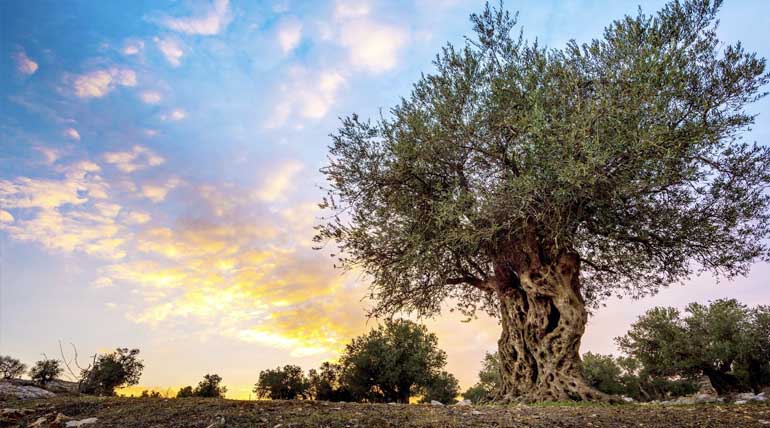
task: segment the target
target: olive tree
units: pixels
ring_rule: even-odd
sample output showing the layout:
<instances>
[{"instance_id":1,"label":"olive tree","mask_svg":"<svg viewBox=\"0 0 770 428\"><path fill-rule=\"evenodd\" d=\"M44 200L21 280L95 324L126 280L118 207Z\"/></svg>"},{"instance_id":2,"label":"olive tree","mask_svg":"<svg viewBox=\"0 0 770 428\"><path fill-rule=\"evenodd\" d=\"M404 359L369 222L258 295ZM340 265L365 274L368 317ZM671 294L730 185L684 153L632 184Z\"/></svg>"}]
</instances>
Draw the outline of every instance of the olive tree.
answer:
<instances>
[{"instance_id":1,"label":"olive tree","mask_svg":"<svg viewBox=\"0 0 770 428\"><path fill-rule=\"evenodd\" d=\"M17 378L21 375L26 371L26 365L19 360L9 356L0 355L0 378L5 379L10 379Z\"/></svg>"},{"instance_id":2,"label":"olive tree","mask_svg":"<svg viewBox=\"0 0 770 428\"><path fill-rule=\"evenodd\" d=\"M655 15L637 14L610 23L600 38L581 45L572 40L559 50L528 42L515 29L516 17L488 6L480 14L471 16L476 34L461 49L448 44L435 59L435 72L421 76L409 96L373 122L351 114L332 136L328 164L321 169L329 184L322 205L330 214L318 227L317 242L336 242L340 267L361 269L370 275L375 316L406 312L428 317L438 313L448 298L469 315L482 308L500 318L501 401L582 400L608 398L585 383L578 350L590 307L613 293L641 297L704 270L728 277L745 274L753 261L768 257L768 194L770 151L766 147L741 141L741 135L756 119L744 109L763 95L762 87L769 80L764 61L738 44L723 44L716 35L719 0L672 1Z\"/></svg>"}]
</instances>

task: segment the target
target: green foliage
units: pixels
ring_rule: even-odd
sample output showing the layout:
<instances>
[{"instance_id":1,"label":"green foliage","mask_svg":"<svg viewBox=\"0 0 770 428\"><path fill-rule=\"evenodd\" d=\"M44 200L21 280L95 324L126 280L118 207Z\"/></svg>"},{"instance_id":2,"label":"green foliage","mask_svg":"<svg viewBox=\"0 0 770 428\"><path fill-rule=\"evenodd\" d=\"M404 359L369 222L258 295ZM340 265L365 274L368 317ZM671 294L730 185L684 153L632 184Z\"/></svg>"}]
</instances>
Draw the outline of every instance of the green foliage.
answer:
<instances>
[{"instance_id":1,"label":"green foliage","mask_svg":"<svg viewBox=\"0 0 770 428\"><path fill-rule=\"evenodd\" d=\"M343 370L343 381L356 401L381 402L397 402L408 403L410 397L422 389L427 388L438 375L446 363L446 353L438 348L438 340L435 334L428 332L425 326L406 320L390 320L366 334L353 339L347 346L340 360Z\"/></svg>"},{"instance_id":2,"label":"green foliage","mask_svg":"<svg viewBox=\"0 0 770 428\"><path fill-rule=\"evenodd\" d=\"M714 301L707 306L696 303L689 304L685 309L686 317L674 308L653 308L635 322L627 335L615 339L622 351L640 361L646 372L653 376L664 377L678 376L686 378L706 374L719 393L749 388L757 390L763 385L769 384L767 374L770 360L769 311L767 305L750 308L732 299Z\"/></svg>"},{"instance_id":3,"label":"green foliage","mask_svg":"<svg viewBox=\"0 0 770 428\"><path fill-rule=\"evenodd\" d=\"M282 368L279 367L273 370L269 369L260 372L258 381L253 390L258 397L265 398L285 400L306 399L310 398L310 383L299 366L291 365L286 365Z\"/></svg>"},{"instance_id":4,"label":"green foliage","mask_svg":"<svg viewBox=\"0 0 770 428\"><path fill-rule=\"evenodd\" d=\"M223 398L228 389L224 386L221 386L222 378L216 374L206 374L203 380L199 382L197 386L193 391L193 396L197 397L214 398Z\"/></svg>"},{"instance_id":5,"label":"green foliage","mask_svg":"<svg viewBox=\"0 0 770 428\"><path fill-rule=\"evenodd\" d=\"M479 381L463 393L464 399L469 399L472 403L477 404L483 402L488 401L499 388L501 384L501 379L498 352L492 353L487 352L482 361L482 368L479 374Z\"/></svg>"},{"instance_id":6,"label":"green foliage","mask_svg":"<svg viewBox=\"0 0 770 428\"><path fill-rule=\"evenodd\" d=\"M348 387L344 384L342 367L338 364L334 364L329 362L323 362L319 370L311 369L308 375L310 394L315 400L332 401L354 401Z\"/></svg>"},{"instance_id":7,"label":"green foliage","mask_svg":"<svg viewBox=\"0 0 770 428\"><path fill-rule=\"evenodd\" d=\"M582 358L584 374L590 385L602 392L615 395L625 395L627 391L626 387L620 381L622 370L611 355L604 355L587 352Z\"/></svg>"},{"instance_id":8,"label":"green foliage","mask_svg":"<svg viewBox=\"0 0 770 428\"><path fill-rule=\"evenodd\" d=\"M45 359L36 362L34 366L29 370L29 375L32 380L41 385L45 385L49 382L57 378L63 371L63 369L60 365L60 361L55 359Z\"/></svg>"},{"instance_id":9,"label":"green foliage","mask_svg":"<svg viewBox=\"0 0 770 428\"><path fill-rule=\"evenodd\" d=\"M8 356L0 355L0 376L4 379L8 379L17 378L21 375L26 371L26 365L19 360Z\"/></svg>"},{"instance_id":10,"label":"green foliage","mask_svg":"<svg viewBox=\"0 0 770 428\"><path fill-rule=\"evenodd\" d=\"M115 389L138 384L140 378L144 367L143 361L138 358L139 349L118 348L114 352L97 356L92 367L83 371L80 388L81 392L88 394L101 395L115 395Z\"/></svg>"},{"instance_id":11,"label":"green foliage","mask_svg":"<svg viewBox=\"0 0 770 428\"><path fill-rule=\"evenodd\" d=\"M768 257L769 217L770 148L740 141L740 136L756 119L744 108L764 95L761 88L770 80L764 61L738 43L727 44L717 38L717 15L721 0L672 1L656 14L623 17L607 26L601 38L582 45L570 40L561 50L527 42L513 30L517 20L506 12L488 8L472 18L476 34L460 49L448 44L435 59L435 72L423 75L407 98L374 123L354 115L343 119L330 148L329 163L322 170L330 186L322 204L332 214L318 228L317 242L334 241L340 247L339 263L344 268L359 267L371 275L375 314L390 314L404 310L426 315L438 313L444 300L452 297L467 314L483 307L495 315L496 269L522 270L513 262L534 253L546 262L563 253L580 256L582 293L590 305L615 292L641 296L705 270L729 277L745 273L752 261Z\"/></svg>"},{"instance_id":12,"label":"green foliage","mask_svg":"<svg viewBox=\"0 0 770 428\"><path fill-rule=\"evenodd\" d=\"M184 398L193 397L194 395L193 389L192 386L187 385L189 386L181 387L176 396L176 398Z\"/></svg>"},{"instance_id":13,"label":"green foliage","mask_svg":"<svg viewBox=\"0 0 770 428\"><path fill-rule=\"evenodd\" d=\"M421 399L421 403L429 403L434 400L442 403L443 404L454 404L458 401L456 399L460 392L459 387L459 382L454 375L445 371L442 371L437 374L423 390L423 395Z\"/></svg>"}]
</instances>

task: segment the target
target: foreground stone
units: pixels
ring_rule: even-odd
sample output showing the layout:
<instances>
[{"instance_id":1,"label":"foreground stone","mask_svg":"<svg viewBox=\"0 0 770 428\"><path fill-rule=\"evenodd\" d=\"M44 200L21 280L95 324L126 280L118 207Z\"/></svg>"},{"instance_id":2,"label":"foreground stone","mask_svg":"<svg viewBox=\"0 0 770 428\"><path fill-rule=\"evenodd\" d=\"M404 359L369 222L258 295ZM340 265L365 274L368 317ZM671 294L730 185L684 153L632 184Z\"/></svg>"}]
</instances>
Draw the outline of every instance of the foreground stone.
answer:
<instances>
[{"instance_id":1,"label":"foreground stone","mask_svg":"<svg viewBox=\"0 0 770 428\"><path fill-rule=\"evenodd\" d=\"M17 399L22 400L48 398L55 397L55 394L45 389L36 386L28 385L21 385L4 381L0 381L0 399Z\"/></svg>"}]
</instances>

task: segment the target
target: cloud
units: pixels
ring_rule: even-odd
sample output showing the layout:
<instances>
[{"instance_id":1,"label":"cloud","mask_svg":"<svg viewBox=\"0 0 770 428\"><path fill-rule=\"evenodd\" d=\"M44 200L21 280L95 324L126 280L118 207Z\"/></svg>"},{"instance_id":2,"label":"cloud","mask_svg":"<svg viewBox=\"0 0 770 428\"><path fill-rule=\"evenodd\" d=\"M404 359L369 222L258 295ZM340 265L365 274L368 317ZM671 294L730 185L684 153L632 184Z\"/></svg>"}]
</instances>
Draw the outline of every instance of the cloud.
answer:
<instances>
[{"instance_id":1,"label":"cloud","mask_svg":"<svg viewBox=\"0 0 770 428\"><path fill-rule=\"evenodd\" d=\"M111 278L102 276L93 281L91 285L95 288L105 288L112 287L114 286L114 282Z\"/></svg>"},{"instance_id":2,"label":"cloud","mask_svg":"<svg viewBox=\"0 0 770 428\"><path fill-rule=\"evenodd\" d=\"M160 93L155 91L143 91L140 95L141 100L145 103L148 104L155 104L159 103L162 99L162 97Z\"/></svg>"},{"instance_id":3,"label":"cloud","mask_svg":"<svg viewBox=\"0 0 770 428\"><path fill-rule=\"evenodd\" d=\"M13 215L7 211L3 210L0 209L0 223L11 223L15 220L14 219Z\"/></svg>"},{"instance_id":4,"label":"cloud","mask_svg":"<svg viewBox=\"0 0 770 428\"><path fill-rule=\"evenodd\" d=\"M131 173L135 171L163 164L165 159L151 150L143 146L135 145L130 151L114 152L108 152L103 155L103 158L106 163L115 165L121 171L125 173Z\"/></svg>"},{"instance_id":5,"label":"cloud","mask_svg":"<svg viewBox=\"0 0 770 428\"><path fill-rule=\"evenodd\" d=\"M295 181L294 178L304 167L300 162L294 161L288 161L270 173L264 182L261 188L257 190L256 195L258 199L267 202L272 202L285 197L287 192Z\"/></svg>"},{"instance_id":6,"label":"cloud","mask_svg":"<svg viewBox=\"0 0 770 428\"><path fill-rule=\"evenodd\" d=\"M169 17L160 20L160 24L172 30L190 35L214 35L218 34L225 29L232 19L228 0L215 0L205 15L196 17L175 18Z\"/></svg>"},{"instance_id":7,"label":"cloud","mask_svg":"<svg viewBox=\"0 0 770 428\"><path fill-rule=\"evenodd\" d=\"M156 203L164 201L169 192L178 186L182 182L177 178L172 178L161 184L145 184L141 186L141 195L146 198Z\"/></svg>"},{"instance_id":8,"label":"cloud","mask_svg":"<svg viewBox=\"0 0 770 428\"><path fill-rule=\"evenodd\" d=\"M178 108L162 115L161 116L161 120L166 121L177 121L185 119L187 115L186 111Z\"/></svg>"},{"instance_id":9,"label":"cloud","mask_svg":"<svg viewBox=\"0 0 770 428\"><path fill-rule=\"evenodd\" d=\"M278 26L277 35L277 39L283 53L287 54L294 50L300 43L302 36L302 24L298 20L291 18L282 21Z\"/></svg>"},{"instance_id":10,"label":"cloud","mask_svg":"<svg viewBox=\"0 0 770 428\"><path fill-rule=\"evenodd\" d=\"M17 72L27 75L31 75L35 73L38 69L38 63L34 61L28 57L25 51L21 50L13 54L13 58L16 63L16 68Z\"/></svg>"},{"instance_id":11,"label":"cloud","mask_svg":"<svg viewBox=\"0 0 770 428\"><path fill-rule=\"evenodd\" d=\"M108 69L96 70L76 77L73 85L75 95L81 98L99 98L106 95L118 86L126 86L131 87L136 86L137 82L136 74L133 70L126 68L112 67Z\"/></svg>"},{"instance_id":12,"label":"cloud","mask_svg":"<svg viewBox=\"0 0 770 428\"><path fill-rule=\"evenodd\" d=\"M398 62L398 53L408 40L408 33L400 27L386 25L368 20L355 20L342 26L339 41L344 47L348 48L351 63L355 66L371 72L379 73L394 68Z\"/></svg>"},{"instance_id":13,"label":"cloud","mask_svg":"<svg viewBox=\"0 0 770 428\"><path fill-rule=\"evenodd\" d=\"M370 5L367 1L349 0L339 0L335 2L334 17L339 20L360 17L368 15L371 9Z\"/></svg>"},{"instance_id":14,"label":"cloud","mask_svg":"<svg viewBox=\"0 0 770 428\"><path fill-rule=\"evenodd\" d=\"M101 258L118 259L125 257L125 252L122 247L129 235L115 220L122 207L116 204L107 202L109 185L101 178L99 166L86 160L55 168L59 176L55 178L41 178L19 177L12 180L0 180L0 206L18 213L13 222L0 222L0 228L8 233L11 238L21 241L36 242L51 250L69 252L78 251Z\"/></svg>"},{"instance_id":15,"label":"cloud","mask_svg":"<svg viewBox=\"0 0 770 428\"><path fill-rule=\"evenodd\" d=\"M35 149L43 155L45 159L45 163L49 165L53 164L58 160L60 156L60 152L55 149L47 147L36 147Z\"/></svg>"},{"instance_id":16,"label":"cloud","mask_svg":"<svg viewBox=\"0 0 770 428\"><path fill-rule=\"evenodd\" d=\"M125 55L132 56L130 55L135 55L139 53L143 50L144 46L144 42L140 40L135 40L129 39L124 42L123 48L121 52Z\"/></svg>"},{"instance_id":17,"label":"cloud","mask_svg":"<svg viewBox=\"0 0 770 428\"><path fill-rule=\"evenodd\" d=\"M154 42L166 59L168 63L175 67L181 66L181 59L184 54L184 52L180 43L174 39L170 38L163 38L155 37Z\"/></svg>"},{"instance_id":18,"label":"cloud","mask_svg":"<svg viewBox=\"0 0 770 428\"><path fill-rule=\"evenodd\" d=\"M134 210L126 213L123 218L124 222L130 225L139 225L148 223L151 219L150 214L142 211L138 211Z\"/></svg>"},{"instance_id":19,"label":"cloud","mask_svg":"<svg viewBox=\"0 0 770 428\"><path fill-rule=\"evenodd\" d=\"M303 119L319 119L324 117L336 100L338 90L345 83L345 79L339 72L332 70L323 70L316 73L300 68L295 68L289 71L289 82L279 88L279 99L272 113L264 124L265 128L277 128L286 124L293 113Z\"/></svg>"},{"instance_id":20,"label":"cloud","mask_svg":"<svg viewBox=\"0 0 770 428\"><path fill-rule=\"evenodd\" d=\"M80 141L81 137L79 133L76 129L72 128L68 128L63 131L64 136L73 140Z\"/></svg>"}]
</instances>

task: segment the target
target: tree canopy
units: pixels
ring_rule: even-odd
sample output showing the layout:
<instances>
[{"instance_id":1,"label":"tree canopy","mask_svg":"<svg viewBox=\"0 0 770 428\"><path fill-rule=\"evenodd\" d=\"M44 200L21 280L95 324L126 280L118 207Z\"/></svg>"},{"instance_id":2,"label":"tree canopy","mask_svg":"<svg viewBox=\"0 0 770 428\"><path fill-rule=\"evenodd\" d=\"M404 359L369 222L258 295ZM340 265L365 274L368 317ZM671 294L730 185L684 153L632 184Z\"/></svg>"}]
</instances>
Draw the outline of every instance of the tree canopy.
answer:
<instances>
[{"instance_id":1,"label":"tree canopy","mask_svg":"<svg viewBox=\"0 0 770 428\"><path fill-rule=\"evenodd\" d=\"M590 305L615 292L641 296L703 270L729 277L745 273L752 261L768 257L769 220L767 185L770 180L770 151L764 146L743 142L741 136L756 119L745 107L765 95L762 88L769 80L764 61L738 43L726 44L717 39L717 14L721 0L671 1L658 14L628 16L609 24L601 38L582 44L572 40L561 48L541 46L515 31L516 15L489 7L471 17L476 35L460 48L448 44L434 60L435 72L421 76L408 96L374 122L355 115L345 117L331 144L328 165L322 168L330 187L322 205L332 213L318 229L317 242L336 241L340 266L363 268L371 277L375 315L405 310L427 315L438 313L445 298L455 298L462 310L471 313L481 306L498 316L494 296L496 275L507 262L515 271L522 256L553 260L565 252L579 256L581 293Z\"/></svg>"},{"instance_id":2,"label":"tree canopy","mask_svg":"<svg viewBox=\"0 0 770 428\"><path fill-rule=\"evenodd\" d=\"M138 384L140 378L144 367L144 362L138 357L140 349L117 348L114 352L106 354L98 355L95 359L93 366L83 371L80 387L80 391L88 394L105 395L114 395L116 388Z\"/></svg>"}]
</instances>

